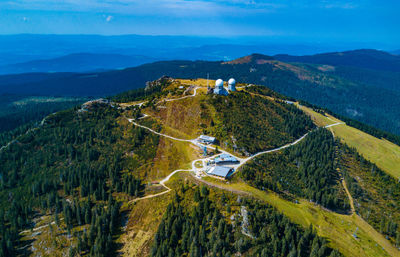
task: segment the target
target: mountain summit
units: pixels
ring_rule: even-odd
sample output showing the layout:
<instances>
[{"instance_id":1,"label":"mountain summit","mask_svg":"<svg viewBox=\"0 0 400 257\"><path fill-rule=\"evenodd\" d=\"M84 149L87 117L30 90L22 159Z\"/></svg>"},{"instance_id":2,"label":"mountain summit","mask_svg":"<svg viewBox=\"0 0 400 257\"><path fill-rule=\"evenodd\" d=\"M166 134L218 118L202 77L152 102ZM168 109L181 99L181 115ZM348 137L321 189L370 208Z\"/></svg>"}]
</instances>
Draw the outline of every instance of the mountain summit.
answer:
<instances>
[{"instance_id":1,"label":"mountain summit","mask_svg":"<svg viewBox=\"0 0 400 257\"><path fill-rule=\"evenodd\" d=\"M228 62L225 62L225 64L264 64L274 59L273 57L261 54L255 53L253 54L236 59Z\"/></svg>"}]
</instances>

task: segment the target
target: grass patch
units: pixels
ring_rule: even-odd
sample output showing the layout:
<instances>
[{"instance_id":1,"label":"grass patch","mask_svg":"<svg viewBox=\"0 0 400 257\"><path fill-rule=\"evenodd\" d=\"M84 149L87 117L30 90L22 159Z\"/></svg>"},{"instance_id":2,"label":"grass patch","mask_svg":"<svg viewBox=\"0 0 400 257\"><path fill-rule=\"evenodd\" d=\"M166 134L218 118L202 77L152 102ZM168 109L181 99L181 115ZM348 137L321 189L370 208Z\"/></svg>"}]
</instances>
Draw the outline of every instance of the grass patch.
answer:
<instances>
[{"instance_id":1,"label":"grass patch","mask_svg":"<svg viewBox=\"0 0 400 257\"><path fill-rule=\"evenodd\" d=\"M166 208L170 201L171 194L166 194L158 197L151 198L138 201L129 206L130 210L125 231L117 241L123 245L119 253L123 256L148 256L151 244L158 226L161 221Z\"/></svg>"},{"instance_id":2,"label":"grass patch","mask_svg":"<svg viewBox=\"0 0 400 257\"><path fill-rule=\"evenodd\" d=\"M198 148L187 142L182 142L174 141L170 139L164 137L160 137L157 153L152 166L148 170L146 177L149 180L155 180L163 178L173 171L179 169L190 169L192 160L200 157L200 151Z\"/></svg>"},{"instance_id":3,"label":"grass patch","mask_svg":"<svg viewBox=\"0 0 400 257\"><path fill-rule=\"evenodd\" d=\"M188 139L192 139L198 137L202 132L201 123L207 121L202 121L202 114L204 111L201 105L205 96L203 95L199 95L197 96L163 103L162 102L158 108L146 108L143 112L150 114L150 116L154 117L161 121L163 125L168 127L171 130L175 132L173 135L178 135L182 138Z\"/></svg>"},{"instance_id":4,"label":"grass patch","mask_svg":"<svg viewBox=\"0 0 400 257\"><path fill-rule=\"evenodd\" d=\"M89 225L78 226L74 227L71 231L71 237L67 233L67 227L64 221L60 218L58 226L54 221L54 216L45 215L40 217L35 225L32 230L28 230L24 233L21 241L26 244L24 253L26 254L33 249L35 256L68 256L70 247L76 247L77 241L77 237L84 229L88 229Z\"/></svg>"},{"instance_id":5,"label":"grass patch","mask_svg":"<svg viewBox=\"0 0 400 257\"><path fill-rule=\"evenodd\" d=\"M399 146L384 139L379 139L357 129L344 124L342 125L334 126L330 128L333 132L335 136L340 138L342 142L355 149L368 160L376 164L381 169L390 175L397 179L400 178L400 146ZM329 115L325 116L312 110L309 108L304 106L300 106L301 109L311 116L315 123L319 126L324 126L336 123L341 121Z\"/></svg>"}]
</instances>

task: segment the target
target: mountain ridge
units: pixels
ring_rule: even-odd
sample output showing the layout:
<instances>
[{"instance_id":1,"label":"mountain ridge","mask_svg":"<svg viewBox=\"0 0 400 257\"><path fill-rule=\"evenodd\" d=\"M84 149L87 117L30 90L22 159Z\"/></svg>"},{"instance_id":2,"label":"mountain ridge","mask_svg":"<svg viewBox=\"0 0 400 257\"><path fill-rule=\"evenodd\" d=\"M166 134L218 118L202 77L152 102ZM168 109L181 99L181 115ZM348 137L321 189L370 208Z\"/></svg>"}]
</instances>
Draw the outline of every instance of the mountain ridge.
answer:
<instances>
[{"instance_id":1,"label":"mountain ridge","mask_svg":"<svg viewBox=\"0 0 400 257\"><path fill-rule=\"evenodd\" d=\"M250 60L259 58L255 56L248 56L240 60L240 64L228 64L222 61L160 61L122 70L115 70L107 72L98 72L75 74L31 74L16 76L0 76L0 94L5 93L37 95L100 96L105 96L140 87L148 81L154 80L164 75L181 78L207 77L207 73L212 80L220 78L227 80L233 75L237 81L245 81L249 83L265 85L283 94L331 109L336 113L354 118L393 133L400 134L400 127L395 118L400 114L398 108L393 108L399 104L400 94L399 74L395 72L375 70L371 72L365 69L355 67L335 66L301 63L287 63L264 56L260 65ZM25 81L20 77L27 77Z\"/></svg>"},{"instance_id":2,"label":"mountain ridge","mask_svg":"<svg viewBox=\"0 0 400 257\"><path fill-rule=\"evenodd\" d=\"M269 61L274 60L274 58L270 56L257 53L253 53L253 54L235 59L231 61L224 62L223 64L258 64L258 65L267 63Z\"/></svg>"},{"instance_id":3,"label":"mountain ridge","mask_svg":"<svg viewBox=\"0 0 400 257\"><path fill-rule=\"evenodd\" d=\"M386 52L373 49L360 49L357 50L338 52L325 53L312 55L298 56L284 55L283 54L274 56L276 59L287 62L300 62L304 63L325 64L337 66L352 66L376 70L380 70L396 72L400 72L400 57L396 55Z\"/></svg>"},{"instance_id":4,"label":"mountain ridge","mask_svg":"<svg viewBox=\"0 0 400 257\"><path fill-rule=\"evenodd\" d=\"M43 72L47 73L62 72L85 72L107 70L111 70L137 66L145 63L154 62L154 58L143 56L131 56L119 54L107 54L85 53L75 53L49 59L35 60L27 62L4 65L0 67L0 74L5 74L31 73L33 72L38 73Z\"/></svg>"}]
</instances>

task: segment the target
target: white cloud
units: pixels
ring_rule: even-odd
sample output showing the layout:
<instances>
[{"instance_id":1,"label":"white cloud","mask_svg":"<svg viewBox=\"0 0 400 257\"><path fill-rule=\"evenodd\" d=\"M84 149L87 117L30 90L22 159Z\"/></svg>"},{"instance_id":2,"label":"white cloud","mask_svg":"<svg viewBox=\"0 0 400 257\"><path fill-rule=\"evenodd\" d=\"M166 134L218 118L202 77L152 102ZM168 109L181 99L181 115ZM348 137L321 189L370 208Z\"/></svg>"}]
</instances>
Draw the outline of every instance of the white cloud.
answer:
<instances>
[{"instance_id":1,"label":"white cloud","mask_svg":"<svg viewBox=\"0 0 400 257\"><path fill-rule=\"evenodd\" d=\"M347 3L343 4L328 4L324 6L323 7L327 9L331 9L335 8L340 9L353 9L358 7L357 5L350 3Z\"/></svg>"},{"instance_id":2,"label":"white cloud","mask_svg":"<svg viewBox=\"0 0 400 257\"><path fill-rule=\"evenodd\" d=\"M266 1L260 1L250 0L246 1L238 0L216 0L212 1L208 0L121 0L60 0L56 1L46 0L23 0L7 1L3 2L0 0L0 9L27 10L62 11L93 12L104 12L134 15L164 15L168 16L173 15L181 17L204 17L204 15L215 16L236 14L241 15L269 11L282 7L282 5L277 4L276 0Z\"/></svg>"},{"instance_id":3,"label":"white cloud","mask_svg":"<svg viewBox=\"0 0 400 257\"><path fill-rule=\"evenodd\" d=\"M115 18L113 16L109 15L106 17L106 22L109 22L113 20Z\"/></svg>"},{"instance_id":4,"label":"white cloud","mask_svg":"<svg viewBox=\"0 0 400 257\"><path fill-rule=\"evenodd\" d=\"M320 2L320 6L323 8L328 9L353 9L359 7L359 1L357 4L353 1L343 0L323 0Z\"/></svg>"}]
</instances>

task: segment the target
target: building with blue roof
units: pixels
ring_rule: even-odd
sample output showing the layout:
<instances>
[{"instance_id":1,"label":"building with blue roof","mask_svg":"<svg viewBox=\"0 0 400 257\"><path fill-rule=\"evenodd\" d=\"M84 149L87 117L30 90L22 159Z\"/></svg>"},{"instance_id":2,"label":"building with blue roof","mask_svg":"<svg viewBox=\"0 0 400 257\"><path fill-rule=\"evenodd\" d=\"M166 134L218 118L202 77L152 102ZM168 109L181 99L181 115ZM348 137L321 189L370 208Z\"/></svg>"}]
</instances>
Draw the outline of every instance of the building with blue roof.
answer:
<instances>
[{"instance_id":1,"label":"building with blue roof","mask_svg":"<svg viewBox=\"0 0 400 257\"><path fill-rule=\"evenodd\" d=\"M234 169L229 167L221 166L213 166L207 173L208 175L213 176L220 179L226 179L233 173Z\"/></svg>"}]
</instances>

